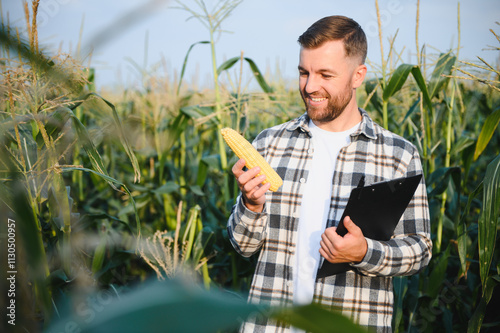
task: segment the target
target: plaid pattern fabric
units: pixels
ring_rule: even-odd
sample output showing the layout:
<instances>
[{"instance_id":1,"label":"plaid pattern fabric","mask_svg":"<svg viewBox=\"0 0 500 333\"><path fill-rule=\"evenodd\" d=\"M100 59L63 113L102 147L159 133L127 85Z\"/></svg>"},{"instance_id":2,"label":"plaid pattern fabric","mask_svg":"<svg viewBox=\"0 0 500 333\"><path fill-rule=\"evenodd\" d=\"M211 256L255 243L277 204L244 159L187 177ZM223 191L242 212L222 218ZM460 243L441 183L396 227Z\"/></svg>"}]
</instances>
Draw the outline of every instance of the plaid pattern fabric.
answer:
<instances>
[{"instance_id":1,"label":"plaid pattern fabric","mask_svg":"<svg viewBox=\"0 0 500 333\"><path fill-rule=\"evenodd\" d=\"M283 179L284 185L276 192L267 192L264 213L255 213L247 209L241 201L241 193L228 221L228 230L231 243L240 254L248 257L260 251L259 258L250 290L249 301L274 305L291 305L293 301L293 280L294 258L302 192L307 179L314 149L308 128L308 116L304 114L299 118L265 130L256 137L253 144ZM431 257L432 243L430 237L429 212L424 178L396 228L392 239L384 242L367 239L368 251L363 261L352 265L356 270L320 279L315 284L314 301L341 312L358 323L379 332L390 332L393 307L393 296L392 277L415 274L427 265ZM335 226L346 206L351 190L356 187L361 177L365 175L365 185L406 176L412 176L423 172L417 149L409 142L374 123L365 111L361 109L362 121L358 131L351 135L351 143L340 151L332 181L333 185L328 226ZM263 318L255 317L244 324L242 332L288 332L289 328Z\"/></svg>"}]
</instances>

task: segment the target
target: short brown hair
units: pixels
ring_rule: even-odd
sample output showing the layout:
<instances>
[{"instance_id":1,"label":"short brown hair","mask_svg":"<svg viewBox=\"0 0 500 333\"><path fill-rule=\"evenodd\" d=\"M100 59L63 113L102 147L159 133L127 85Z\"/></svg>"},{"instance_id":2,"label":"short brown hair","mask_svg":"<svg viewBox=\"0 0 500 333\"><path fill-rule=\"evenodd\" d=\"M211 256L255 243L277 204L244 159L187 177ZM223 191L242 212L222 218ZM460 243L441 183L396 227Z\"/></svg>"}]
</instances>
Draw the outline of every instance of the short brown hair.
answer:
<instances>
[{"instance_id":1,"label":"short brown hair","mask_svg":"<svg viewBox=\"0 0 500 333\"><path fill-rule=\"evenodd\" d=\"M324 43L328 41L343 40L346 54L349 57L360 57L362 65L364 64L367 53L367 43L366 36L360 25L355 21L350 18L343 16L328 16L319 20L309 27L298 39L299 44L303 47L313 49L319 47Z\"/></svg>"}]
</instances>

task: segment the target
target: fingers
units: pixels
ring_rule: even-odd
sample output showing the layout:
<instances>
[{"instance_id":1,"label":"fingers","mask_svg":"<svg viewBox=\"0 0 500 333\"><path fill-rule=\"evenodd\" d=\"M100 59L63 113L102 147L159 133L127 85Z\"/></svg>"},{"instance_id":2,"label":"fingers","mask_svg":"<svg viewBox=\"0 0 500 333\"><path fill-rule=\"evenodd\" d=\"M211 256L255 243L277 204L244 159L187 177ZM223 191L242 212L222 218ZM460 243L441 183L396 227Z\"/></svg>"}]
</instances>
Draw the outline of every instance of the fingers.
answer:
<instances>
[{"instance_id":1,"label":"fingers","mask_svg":"<svg viewBox=\"0 0 500 333\"><path fill-rule=\"evenodd\" d=\"M255 167L249 170L245 171L243 169L245 165L245 160L240 159L233 165L232 171L236 178L239 188L244 192L251 192L257 187L265 180L266 176L262 175L257 176L261 171L260 167Z\"/></svg>"},{"instance_id":2,"label":"fingers","mask_svg":"<svg viewBox=\"0 0 500 333\"><path fill-rule=\"evenodd\" d=\"M347 216L343 221L343 222L348 232L345 236L341 236L337 233L335 227L327 228L321 237L320 246L320 254L327 260L332 263L351 262L360 262L364 257L367 251L367 242L360 228Z\"/></svg>"},{"instance_id":3,"label":"fingers","mask_svg":"<svg viewBox=\"0 0 500 333\"><path fill-rule=\"evenodd\" d=\"M244 159L240 159L233 165L232 170L232 171L236 178L240 177L244 172L243 169L246 163Z\"/></svg>"},{"instance_id":4,"label":"fingers","mask_svg":"<svg viewBox=\"0 0 500 333\"><path fill-rule=\"evenodd\" d=\"M363 235L363 234L360 228L353 222L349 216L346 216L343 221L344 225L348 232L349 233L356 235L356 236Z\"/></svg>"},{"instance_id":5,"label":"fingers","mask_svg":"<svg viewBox=\"0 0 500 333\"><path fill-rule=\"evenodd\" d=\"M265 202L265 194L271 186L271 183L262 184L266 177L265 175L258 175L261 171L260 167L255 167L249 170L244 171L245 162L243 159L239 159L232 168L232 171L236 178L238 186L242 193L244 203L250 210L257 211L261 211Z\"/></svg>"},{"instance_id":6,"label":"fingers","mask_svg":"<svg viewBox=\"0 0 500 333\"><path fill-rule=\"evenodd\" d=\"M246 197L249 201L254 202L260 202L261 198L264 198L265 194L269 189L271 185L270 183L265 183L267 184L261 185L260 182L255 188L254 186L253 190L245 191L243 192L246 193Z\"/></svg>"},{"instance_id":7,"label":"fingers","mask_svg":"<svg viewBox=\"0 0 500 333\"><path fill-rule=\"evenodd\" d=\"M336 255L337 251L334 245L335 243L335 239L342 238L336 232L336 227L331 227L326 229L324 233L322 234L320 244L320 254L324 257L329 261L333 260L333 259Z\"/></svg>"},{"instance_id":8,"label":"fingers","mask_svg":"<svg viewBox=\"0 0 500 333\"><path fill-rule=\"evenodd\" d=\"M260 171L260 167L256 167L249 170L238 177L237 180L240 189L247 191L247 192L251 190L257 186L264 181L266 177L265 175L261 175L257 176Z\"/></svg>"}]
</instances>

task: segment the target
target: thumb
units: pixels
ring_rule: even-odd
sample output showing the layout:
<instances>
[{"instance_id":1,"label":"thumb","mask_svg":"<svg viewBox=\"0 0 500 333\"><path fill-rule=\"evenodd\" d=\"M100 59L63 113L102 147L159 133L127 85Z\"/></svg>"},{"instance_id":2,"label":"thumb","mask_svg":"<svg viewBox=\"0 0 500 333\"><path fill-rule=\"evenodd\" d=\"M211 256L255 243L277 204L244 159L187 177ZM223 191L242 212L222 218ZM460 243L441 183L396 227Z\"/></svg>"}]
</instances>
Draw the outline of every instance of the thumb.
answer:
<instances>
[{"instance_id":1,"label":"thumb","mask_svg":"<svg viewBox=\"0 0 500 333\"><path fill-rule=\"evenodd\" d=\"M353 222L349 216L346 216L344 219L344 225L348 232L349 233L355 234L360 233L362 234L361 229Z\"/></svg>"}]
</instances>

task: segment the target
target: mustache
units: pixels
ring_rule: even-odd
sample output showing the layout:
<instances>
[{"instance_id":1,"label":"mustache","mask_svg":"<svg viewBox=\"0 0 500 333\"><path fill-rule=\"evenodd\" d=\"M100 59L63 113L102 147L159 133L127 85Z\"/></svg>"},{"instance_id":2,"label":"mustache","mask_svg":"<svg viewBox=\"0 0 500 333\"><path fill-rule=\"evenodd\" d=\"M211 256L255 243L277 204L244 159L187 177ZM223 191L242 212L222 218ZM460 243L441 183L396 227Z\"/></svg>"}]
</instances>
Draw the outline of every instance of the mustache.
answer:
<instances>
[{"instance_id":1,"label":"mustache","mask_svg":"<svg viewBox=\"0 0 500 333\"><path fill-rule=\"evenodd\" d=\"M302 90L301 93L304 98L330 98L330 96L329 94L321 93L315 93L317 92L309 93L305 92L307 91Z\"/></svg>"}]
</instances>

